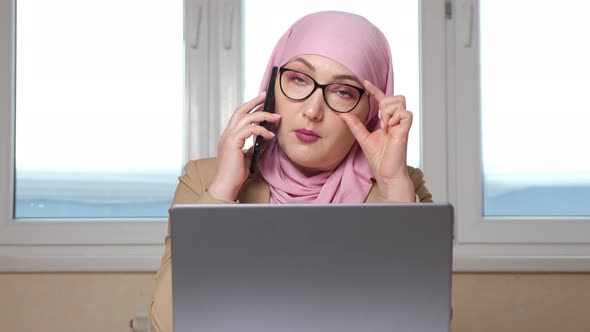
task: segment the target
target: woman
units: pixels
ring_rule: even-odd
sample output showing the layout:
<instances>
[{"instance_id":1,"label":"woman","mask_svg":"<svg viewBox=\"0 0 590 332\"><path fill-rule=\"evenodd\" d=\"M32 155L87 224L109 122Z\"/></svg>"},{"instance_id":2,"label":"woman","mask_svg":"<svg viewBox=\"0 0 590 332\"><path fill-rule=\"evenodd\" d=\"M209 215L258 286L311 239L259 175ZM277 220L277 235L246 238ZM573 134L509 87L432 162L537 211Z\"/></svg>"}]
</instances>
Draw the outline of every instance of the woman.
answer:
<instances>
[{"instance_id":1,"label":"woman","mask_svg":"<svg viewBox=\"0 0 590 332\"><path fill-rule=\"evenodd\" d=\"M275 83L275 113L253 111L264 102L265 92L241 106L235 111L220 139L217 158L191 161L186 165L172 203L320 203L399 202L432 202L432 197L424 185L423 175L420 170L406 166L408 134L412 123L412 113L406 110L404 96L393 96L393 75L390 50L386 39L380 30L361 16L340 12L321 12L305 16L293 24L274 47L261 87L266 87L273 66L281 67ZM152 323L156 331L172 331L171 269L170 264L170 235L166 239L166 248L158 274L154 296L150 309ZM250 157L242 149L246 140L253 135L260 135L267 141L259 162L259 173L248 178ZM260 125L264 121L271 123L274 129L270 130Z\"/></svg>"}]
</instances>

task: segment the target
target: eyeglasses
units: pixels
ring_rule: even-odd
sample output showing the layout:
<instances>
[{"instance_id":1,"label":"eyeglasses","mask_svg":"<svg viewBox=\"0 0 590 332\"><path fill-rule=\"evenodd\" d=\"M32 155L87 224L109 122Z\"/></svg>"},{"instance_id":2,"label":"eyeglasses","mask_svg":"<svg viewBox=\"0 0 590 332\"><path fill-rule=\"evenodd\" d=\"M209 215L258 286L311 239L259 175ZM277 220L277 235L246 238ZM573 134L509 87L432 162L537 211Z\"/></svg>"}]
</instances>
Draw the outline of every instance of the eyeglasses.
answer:
<instances>
[{"instance_id":1,"label":"eyeglasses","mask_svg":"<svg viewBox=\"0 0 590 332\"><path fill-rule=\"evenodd\" d=\"M358 104L362 96L366 91L363 89L349 84L341 83L336 83L320 84L310 76L304 73L295 70L282 67L283 68L279 68L280 76L280 86L281 90L286 97L293 100L302 100L306 99L314 93L318 88L322 89L324 100L329 107L336 112L345 113L352 111Z\"/></svg>"}]
</instances>

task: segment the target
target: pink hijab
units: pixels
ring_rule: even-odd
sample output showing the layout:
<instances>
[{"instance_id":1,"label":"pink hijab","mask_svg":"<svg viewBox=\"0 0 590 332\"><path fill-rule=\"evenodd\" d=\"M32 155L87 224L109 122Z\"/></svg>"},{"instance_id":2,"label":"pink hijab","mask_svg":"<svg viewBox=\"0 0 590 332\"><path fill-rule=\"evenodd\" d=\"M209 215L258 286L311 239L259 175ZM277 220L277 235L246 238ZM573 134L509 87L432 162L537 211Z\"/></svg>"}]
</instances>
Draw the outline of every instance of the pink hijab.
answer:
<instances>
[{"instance_id":1,"label":"pink hijab","mask_svg":"<svg viewBox=\"0 0 590 332\"><path fill-rule=\"evenodd\" d=\"M347 67L362 81L367 79L388 95L393 95L393 74L389 44L381 31L364 17L349 13L333 11L325 11L311 14L303 17L293 24L280 39L272 52L261 86L261 91L265 89L273 66L282 66L298 55L313 54L325 56ZM355 143L341 164L335 170L307 177L298 170L281 150L275 139L267 142L267 146L260 160L260 172L270 187L270 203L363 203L372 187L372 175L367 161L359 145ZM378 105L374 99L370 97L370 111L365 124L371 132L379 128L378 114Z\"/></svg>"}]
</instances>

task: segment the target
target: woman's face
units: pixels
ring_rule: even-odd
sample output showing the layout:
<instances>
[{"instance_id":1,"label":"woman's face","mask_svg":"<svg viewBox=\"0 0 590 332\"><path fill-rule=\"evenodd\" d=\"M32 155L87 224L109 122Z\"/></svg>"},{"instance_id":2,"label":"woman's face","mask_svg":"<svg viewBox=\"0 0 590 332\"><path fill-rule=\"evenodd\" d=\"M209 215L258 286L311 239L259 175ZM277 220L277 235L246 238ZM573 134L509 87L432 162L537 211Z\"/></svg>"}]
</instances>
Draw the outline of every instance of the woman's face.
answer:
<instances>
[{"instance_id":1,"label":"woman's face","mask_svg":"<svg viewBox=\"0 0 590 332\"><path fill-rule=\"evenodd\" d=\"M322 89L318 88L307 98L302 100L294 100L287 98L281 89L278 75L275 87L275 111L282 116L277 133L277 138L280 148L302 173L308 176L335 169L344 159L355 141L354 137L346 124L340 117L338 113L330 108L324 100ZM308 75L320 84L336 83L344 83L358 87L363 88L361 82L349 69L337 62L325 57L317 55L302 55L295 58L282 67L299 71ZM366 119L369 112L368 94L363 94L358 104L350 113L357 116L363 123Z\"/></svg>"}]
</instances>

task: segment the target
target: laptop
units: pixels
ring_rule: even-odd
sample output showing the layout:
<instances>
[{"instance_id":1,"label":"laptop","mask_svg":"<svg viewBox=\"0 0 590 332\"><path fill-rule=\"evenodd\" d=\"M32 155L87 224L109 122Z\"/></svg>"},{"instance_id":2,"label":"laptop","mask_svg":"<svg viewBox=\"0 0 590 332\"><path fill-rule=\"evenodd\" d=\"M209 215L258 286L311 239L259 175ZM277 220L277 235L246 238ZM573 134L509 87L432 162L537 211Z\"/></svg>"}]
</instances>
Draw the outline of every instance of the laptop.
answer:
<instances>
[{"instance_id":1,"label":"laptop","mask_svg":"<svg viewBox=\"0 0 590 332\"><path fill-rule=\"evenodd\" d=\"M445 203L421 204L399 204L267 205L263 204L209 205L175 205L170 209L171 229L174 326L176 332L194 331L205 332L325 332L450 331L453 224L453 207Z\"/></svg>"}]
</instances>

